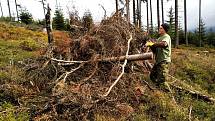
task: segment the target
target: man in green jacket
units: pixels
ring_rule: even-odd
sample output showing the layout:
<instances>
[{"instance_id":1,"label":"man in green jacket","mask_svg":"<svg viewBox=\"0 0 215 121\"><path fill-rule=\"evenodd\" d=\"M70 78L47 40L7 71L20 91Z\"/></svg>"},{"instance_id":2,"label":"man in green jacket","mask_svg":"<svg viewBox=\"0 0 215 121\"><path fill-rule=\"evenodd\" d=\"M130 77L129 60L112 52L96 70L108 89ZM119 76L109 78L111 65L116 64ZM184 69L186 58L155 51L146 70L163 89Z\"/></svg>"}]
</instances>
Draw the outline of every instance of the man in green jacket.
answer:
<instances>
[{"instance_id":1,"label":"man in green jacket","mask_svg":"<svg viewBox=\"0 0 215 121\"><path fill-rule=\"evenodd\" d=\"M148 41L146 44L146 46L150 47L155 55L155 61L156 61L151 71L150 75L150 79L154 82L155 82L157 86L162 86L167 79L168 78L169 64L171 61L171 39L170 37L167 33L169 28L168 24L165 23L161 25L159 29L159 33L160 37L158 38L156 42Z\"/></svg>"}]
</instances>

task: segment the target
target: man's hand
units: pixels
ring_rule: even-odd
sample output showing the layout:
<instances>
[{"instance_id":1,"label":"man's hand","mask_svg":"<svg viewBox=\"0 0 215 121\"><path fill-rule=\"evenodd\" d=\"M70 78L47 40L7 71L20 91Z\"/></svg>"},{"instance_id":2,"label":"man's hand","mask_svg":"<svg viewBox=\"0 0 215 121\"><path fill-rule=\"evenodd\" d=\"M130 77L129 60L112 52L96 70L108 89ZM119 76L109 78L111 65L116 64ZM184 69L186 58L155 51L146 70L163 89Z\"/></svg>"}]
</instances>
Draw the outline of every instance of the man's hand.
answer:
<instances>
[{"instance_id":1,"label":"man's hand","mask_svg":"<svg viewBox=\"0 0 215 121\"><path fill-rule=\"evenodd\" d=\"M149 41L147 41L145 45L149 47L153 46L155 44L153 42Z\"/></svg>"}]
</instances>

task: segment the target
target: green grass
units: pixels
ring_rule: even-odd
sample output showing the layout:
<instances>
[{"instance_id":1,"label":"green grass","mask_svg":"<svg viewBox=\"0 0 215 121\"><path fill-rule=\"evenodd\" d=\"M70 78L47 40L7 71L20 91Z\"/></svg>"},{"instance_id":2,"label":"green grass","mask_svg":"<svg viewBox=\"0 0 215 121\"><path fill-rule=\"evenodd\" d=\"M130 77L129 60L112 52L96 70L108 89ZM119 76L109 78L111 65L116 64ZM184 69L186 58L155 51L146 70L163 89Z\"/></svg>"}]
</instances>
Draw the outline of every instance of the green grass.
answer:
<instances>
[{"instance_id":1,"label":"green grass","mask_svg":"<svg viewBox=\"0 0 215 121\"><path fill-rule=\"evenodd\" d=\"M2 104L1 103L0 111L1 109L0 116L0 121L28 121L29 119L29 115L25 110L21 111L17 111L13 105L9 103L5 102Z\"/></svg>"},{"instance_id":2,"label":"green grass","mask_svg":"<svg viewBox=\"0 0 215 121\"><path fill-rule=\"evenodd\" d=\"M38 56L38 51L43 47L47 40L47 38L44 33L38 32L34 32L30 30L28 30L24 28L17 27L4 23L0 23L0 85L9 83L18 84L22 84L23 82L28 81L25 74L24 70L21 69L18 62L28 58L34 58ZM25 121L29 120L29 114L27 110L16 106L9 102L1 102L0 100L0 121ZM4 95L1 91L0 95Z\"/></svg>"}]
</instances>

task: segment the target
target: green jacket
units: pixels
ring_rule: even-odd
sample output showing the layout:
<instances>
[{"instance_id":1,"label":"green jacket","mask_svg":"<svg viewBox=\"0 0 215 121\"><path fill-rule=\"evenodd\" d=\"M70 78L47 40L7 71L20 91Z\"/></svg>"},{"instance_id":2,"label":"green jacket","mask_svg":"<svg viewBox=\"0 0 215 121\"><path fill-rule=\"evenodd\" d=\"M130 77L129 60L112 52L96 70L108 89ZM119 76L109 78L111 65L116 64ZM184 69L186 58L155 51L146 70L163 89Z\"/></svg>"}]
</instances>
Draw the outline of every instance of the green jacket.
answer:
<instances>
[{"instance_id":1,"label":"green jacket","mask_svg":"<svg viewBox=\"0 0 215 121\"><path fill-rule=\"evenodd\" d=\"M160 64L159 63L164 61L165 62L171 62L171 39L169 35L167 34L164 35L160 37L159 37L157 41L159 42L163 41L167 42L168 46L165 48L161 48L157 47L155 52L155 56L156 64Z\"/></svg>"}]
</instances>

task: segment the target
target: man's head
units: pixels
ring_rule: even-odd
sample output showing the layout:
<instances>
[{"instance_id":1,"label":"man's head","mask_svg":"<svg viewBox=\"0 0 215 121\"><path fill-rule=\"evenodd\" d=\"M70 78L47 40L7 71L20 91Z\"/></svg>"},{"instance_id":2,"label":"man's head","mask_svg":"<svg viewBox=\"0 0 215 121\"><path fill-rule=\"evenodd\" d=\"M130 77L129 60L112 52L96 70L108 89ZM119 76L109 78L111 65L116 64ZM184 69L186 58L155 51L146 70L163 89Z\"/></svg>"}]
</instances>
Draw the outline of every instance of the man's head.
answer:
<instances>
[{"instance_id":1,"label":"man's head","mask_svg":"<svg viewBox=\"0 0 215 121\"><path fill-rule=\"evenodd\" d=\"M164 23L160 26L159 30L159 34L162 35L168 32L169 28L169 25L165 23Z\"/></svg>"}]
</instances>

